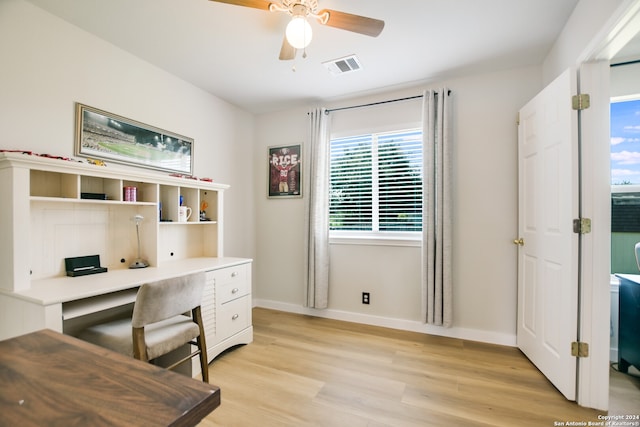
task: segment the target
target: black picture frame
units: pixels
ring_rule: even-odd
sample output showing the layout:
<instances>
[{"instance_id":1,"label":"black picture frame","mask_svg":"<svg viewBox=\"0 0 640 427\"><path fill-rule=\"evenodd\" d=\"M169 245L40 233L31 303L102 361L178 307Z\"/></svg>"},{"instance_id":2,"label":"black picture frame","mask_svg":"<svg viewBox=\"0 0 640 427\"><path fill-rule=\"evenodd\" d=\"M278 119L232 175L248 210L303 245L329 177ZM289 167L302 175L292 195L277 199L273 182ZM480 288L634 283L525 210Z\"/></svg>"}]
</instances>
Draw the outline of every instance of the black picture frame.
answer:
<instances>
[{"instance_id":1,"label":"black picture frame","mask_svg":"<svg viewBox=\"0 0 640 427\"><path fill-rule=\"evenodd\" d=\"M300 143L293 145L288 145L268 147L268 198L289 198L302 197L302 155Z\"/></svg>"}]
</instances>

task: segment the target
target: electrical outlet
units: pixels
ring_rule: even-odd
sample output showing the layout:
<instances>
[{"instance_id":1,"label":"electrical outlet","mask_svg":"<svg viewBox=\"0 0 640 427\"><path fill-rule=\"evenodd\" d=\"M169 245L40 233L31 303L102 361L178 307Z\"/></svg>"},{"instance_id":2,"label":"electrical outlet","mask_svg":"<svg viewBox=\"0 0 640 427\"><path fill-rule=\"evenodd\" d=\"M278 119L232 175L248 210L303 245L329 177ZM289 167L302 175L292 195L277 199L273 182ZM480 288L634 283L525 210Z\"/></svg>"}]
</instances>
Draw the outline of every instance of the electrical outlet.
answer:
<instances>
[{"instance_id":1,"label":"electrical outlet","mask_svg":"<svg viewBox=\"0 0 640 427\"><path fill-rule=\"evenodd\" d=\"M363 292L362 295L362 304L370 304L370 293L368 292Z\"/></svg>"}]
</instances>

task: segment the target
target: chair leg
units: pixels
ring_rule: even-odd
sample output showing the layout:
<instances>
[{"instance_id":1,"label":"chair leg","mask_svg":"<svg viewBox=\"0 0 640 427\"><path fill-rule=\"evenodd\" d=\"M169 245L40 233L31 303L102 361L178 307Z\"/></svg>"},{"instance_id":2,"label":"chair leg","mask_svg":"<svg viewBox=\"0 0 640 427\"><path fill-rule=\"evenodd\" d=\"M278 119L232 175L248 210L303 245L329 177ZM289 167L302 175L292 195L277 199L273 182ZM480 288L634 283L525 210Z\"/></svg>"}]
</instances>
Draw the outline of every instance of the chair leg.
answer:
<instances>
[{"instance_id":1,"label":"chair leg","mask_svg":"<svg viewBox=\"0 0 640 427\"><path fill-rule=\"evenodd\" d=\"M140 328L133 327L132 330L133 347L134 357L135 358L142 361L148 362L144 332L144 327Z\"/></svg>"},{"instance_id":2,"label":"chair leg","mask_svg":"<svg viewBox=\"0 0 640 427\"><path fill-rule=\"evenodd\" d=\"M200 356L199 354L200 359L201 369L203 382L209 383L208 366L207 360L206 347L203 346L202 341L203 340L198 339L198 345L201 349Z\"/></svg>"},{"instance_id":3,"label":"chair leg","mask_svg":"<svg viewBox=\"0 0 640 427\"><path fill-rule=\"evenodd\" d=\"M193 319L195 320L198 325L201 334L197 338L197 344L200 351L199 355L203 382L209 383L208 361L206 341L200 305L192 310Z\"/></svg>"}]
</instances>

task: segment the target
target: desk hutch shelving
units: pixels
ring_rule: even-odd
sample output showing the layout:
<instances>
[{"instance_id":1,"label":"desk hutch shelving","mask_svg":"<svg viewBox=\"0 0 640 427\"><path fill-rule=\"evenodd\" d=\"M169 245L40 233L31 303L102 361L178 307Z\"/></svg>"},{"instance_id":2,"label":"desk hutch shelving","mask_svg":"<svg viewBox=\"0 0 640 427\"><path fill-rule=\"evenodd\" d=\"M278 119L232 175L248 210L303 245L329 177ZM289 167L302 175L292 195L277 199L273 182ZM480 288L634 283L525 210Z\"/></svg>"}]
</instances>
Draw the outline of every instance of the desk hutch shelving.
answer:
<instances>
[{"instance_id":1,"label":"desk hutch shelving","mask_svg":"<svg viewBox=\"0 0 640 427\"><path fill-rule=\"evenodd\" d=\"M203 312L210 359L231 346L252 341L251 308L251 259L223 257L223 196L227 185L138 169L107 167L18 153L0 153L0 232L3 250L0 259L0 340L45 328L72 335L86 324L117 315L130 308L138 288L143 283L201 271L207 271L207 285L203 299ZM99 254L102 266L108 268L108 272L78 277L66 277L64 258ZM138 247L134 218L137 214L145 217L140 226L141 257L149 262L149 268L129 269L129 265L137 256ZM194 212L186 223L177 222L180 196ZM124 187L137 187L136 202L125 201ZM106 200L82 198L82 193L106 194ZM199 209L206 204L206 220L200 220Z\"/></svg>"}]
</instances>

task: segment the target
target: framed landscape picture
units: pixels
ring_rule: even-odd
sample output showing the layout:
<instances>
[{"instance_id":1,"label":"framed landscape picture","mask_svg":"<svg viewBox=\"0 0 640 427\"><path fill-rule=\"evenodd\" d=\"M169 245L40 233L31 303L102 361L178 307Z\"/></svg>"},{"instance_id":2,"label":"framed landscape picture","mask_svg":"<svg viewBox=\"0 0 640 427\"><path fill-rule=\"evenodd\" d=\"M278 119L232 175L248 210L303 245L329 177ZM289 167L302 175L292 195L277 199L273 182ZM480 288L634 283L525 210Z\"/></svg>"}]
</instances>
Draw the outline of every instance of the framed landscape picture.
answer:
<instances>
[{"instance_id":1,"label":"framed landscape picture","mask_svg":"<svg viewBox=\"0 0 640 427\"><path fill-rule=\"evenodd\" d=\"M272 198L293 197L302 197L301 178L301 145L294 145L271 147L268 148L269 167L268 186L268 197Z\"/></svg>"},{"instance_id":2,"label":"framed landscape picture","mask_svg":"<svg viewBox=\"0 0 640 427\"><path fill-rule=\"evenodd\" d=\"M193 175L193 139L123 117L81 104L76 103L76 155L92 158L97 158L115 162L187 175Z\"/></svg>"}]
</instances>

